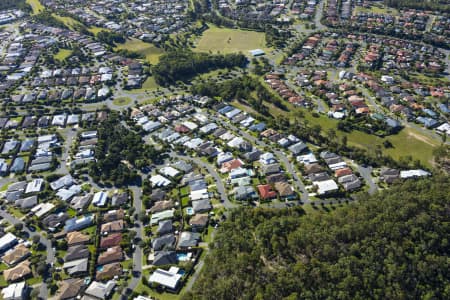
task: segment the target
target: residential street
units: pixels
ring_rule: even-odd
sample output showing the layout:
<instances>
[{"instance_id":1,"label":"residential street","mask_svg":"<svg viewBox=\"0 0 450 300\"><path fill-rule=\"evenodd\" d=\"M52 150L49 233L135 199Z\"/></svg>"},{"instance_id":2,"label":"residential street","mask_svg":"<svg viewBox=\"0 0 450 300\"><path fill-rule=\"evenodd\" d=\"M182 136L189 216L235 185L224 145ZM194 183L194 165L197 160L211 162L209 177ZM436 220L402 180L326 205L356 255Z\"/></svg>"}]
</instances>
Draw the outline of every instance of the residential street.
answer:
<instances>
[{"instance_id":1,"label":"residential street","mask_svg":"<svg viewBox=\"0 0 450 300\"><path fill-rule=\"evenodd\" d=\"M0 210L0 217L6 220L13 225L16 224L23 224L23 229L31 238L34 236L39 236L41 243L45 245L46 249L47 256L46 261L47 264L53 264L55 260L55 254L52 246L51 241L46 238L38 232L33 232L28 229L23 221L18 219L12 215L5 211ZM43 282L40 286L40 290L39 297L42 299L48 299L48 292L47 285L45 282L47 278L43 278Z\"/></svg>"},{"instance_id":2,"label":"residential street","mask_svg":"<svg viewBox=\"0 0 450 300\"><path fill-rule=\"evenodd\" d=\"M199 158L195 157L190 157L177 154L173 152L168 153L172 157L180 159L188 160L193 162L199 166L207 170L213 177L216 183L218 192L220 196L222 202L225 208L230 209L236 207L236 205L232 203L231 202L228 198L226 189L220 176L214 168L214 167L207 163L206 163Z\"/></svg>"}]
</instances>

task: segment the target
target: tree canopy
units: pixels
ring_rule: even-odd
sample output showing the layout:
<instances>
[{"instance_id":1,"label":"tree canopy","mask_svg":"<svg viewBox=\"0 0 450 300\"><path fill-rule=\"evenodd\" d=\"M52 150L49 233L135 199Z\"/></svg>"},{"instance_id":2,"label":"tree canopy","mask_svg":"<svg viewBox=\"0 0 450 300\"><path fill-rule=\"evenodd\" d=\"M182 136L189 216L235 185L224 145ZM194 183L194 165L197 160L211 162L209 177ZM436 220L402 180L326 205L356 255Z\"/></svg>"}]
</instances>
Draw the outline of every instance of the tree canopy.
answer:
<instances>
[{"instance_id":1,"label":"tree canopy","mask_svg":"<svg viewBox=\"0 0 450 300\"><path fill-rule=\"evenodd\" d=\"M261 209L241 209L232 212L229 218L218 231L211 251L205 261L205 265L191 292L187 293L184 299L448 299L450 295L450 285L448 251L450 226L448 220L449 210L450 181L447 176L417 181L413 180L371 197L363 196L358 203L333 210L329 213L318 213L303 214L301 208L280 210Z\"/></svg>"},{"instance_id":2,"label":"tree canopy","mask_svg":"<svg viewBox=\"0 0 450 300\"><path fill-rule=\"evenodd\" d=\"M157 83L164 86L174 83L179 80L183 81L191 78L199 74L205 73L217 69L225 68L242 67L247 64L247 58L242 54L235 54L217 55L205 53L196 53L184 50L173 50L160 57L159 63L152 68L153 74Z\"/></svg>"}]
</instances>

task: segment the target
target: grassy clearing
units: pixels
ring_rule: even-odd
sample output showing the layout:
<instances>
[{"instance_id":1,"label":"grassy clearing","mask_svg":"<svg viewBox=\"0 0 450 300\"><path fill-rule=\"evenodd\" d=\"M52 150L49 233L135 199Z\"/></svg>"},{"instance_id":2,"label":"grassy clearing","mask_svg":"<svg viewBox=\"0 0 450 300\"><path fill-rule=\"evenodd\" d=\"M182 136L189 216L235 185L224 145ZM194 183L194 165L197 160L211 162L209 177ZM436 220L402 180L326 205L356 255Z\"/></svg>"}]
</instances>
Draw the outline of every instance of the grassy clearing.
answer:
<instances>
[{"instance_id":1,"label":"grassy clearing","mask_svg":"<svg viewBox=\"0 0 450 300\"><path fill-rule=\"evenodd\" d=\"M220 28L216 26L209 24L209 29L205 31L199 39L195 48L194 51L203 52L210 52L231 53L242 52L249 55L248 51L259 48L269 53L270 49L266 47L265 35L261 32L224 28Z\"/></svg>"},{"instance_id":2,"label":"grassy clearing","mask_svg":"<svg viewBox=\"0 0 450 300\"><path fill-rule=\"evenodd\" d=\"M26 3L27 3L31 6L33 11L33 15L39 14L41 12L46 8L41 4L39 0L27 0Z\"/></svg>"},{"instance_id":3,"label":"grassy clearing","mask_svg":"<svg viewBox=\"0 0 450 300\"><path fill-rule=\"evenodd\" d=\"M113 104L117 106L124 106L129 105L132 101L132 99L128 97L121 97L117 98L113 100Z\"/></svg>"},{"instance_id":4,"label":"grassy clearing","mask_svg":"<svg viewBox=\"0 0 450 300\"><path fill-rule=\"evenodd\" d=\"M362 13L368 13L383 14L387 14L395 16L399 15L399 14L398 10L380 5L372 5L368 8L367 8L360 6L356 6L354 12L355 15L361 12Z\"/></svg>"},{"instance_id":5,"label":"grassy clearing","mask_svg":"<svg viewBox=\"0 0 450 300\"><path fill-rule=\"evenodd\" d=\"M72 53L72 50L66 49L60 49L54 56L54 58L60 61L62 61L69 57Z\"/></svg>"},{"instance_id":6,"label":"grassy clearing","mask_svg":"<svg viewBox=\"0 0 450 300\"><path fill-rule=\"evenodd\" d=\"M113 49L116 50L120 50L122 49L131 51L136 52L143 55L147 61L148 61L152 64L155 64L159 62L159 58L164 52L164 50L156 47L156 46L150 43L146 43L138 39L132 38L128 40L127 41L127 42L123 44L119 44Z\"/></svg>"},{"instance_id":7,"label":"grassy clearing","mask_svg":"<svg viewBox=\"0 0 450 300\"><path fill-rule=\"evenodd\" d=\"M104 31L108 31L110 30L105 28L93 26L89 28L88 27L88 31L94 34L95 35L97 35L99 32Z\"/></svg>"},{"instance_id":8,"label":"grassy clearing","mask_svg":"<svg viewBox=\"0 0 450 300\"><path fill-rule=\"evenodd\" d=\"M70 17L62 16L56 14L52 14L53 17L62 22L70 29L73 30L75 30L75 26L83 26L80 22Z\"/></svg>"},{"instance_id":9,"label":"grassy clearing","mask_svg":"<svg viewBox=\"0 0 450 300\"><path fill-rule=\"evenodd\" d=\"M338 121L322 115L318 117L314 117L311 112L301 109L304 113L304 120L307 120L310 125L320 125L323 131L331 129L336 130L337 138L341 139L343 136L347 136L347 140L349 145L366 149L370 152L375 153L375 151L380 145L386 155L387 154L396 159L410 155L415 160L420 160L425 166L432 166L433 160L433 149L438 146L439 142L425 136L417 130L409 127L405 128L398 134L382 138L356 130L347 133L337 130ZM294 118L294 113L300 109L293 107L290 103L284 102L288 108L288 112L282 110L268 103L265 103L270 109L271 114L275 117L283 115L289 117L292 121ZM394 147L385 150L382 143L388 139Z\"/></svg>"}]
</instances>

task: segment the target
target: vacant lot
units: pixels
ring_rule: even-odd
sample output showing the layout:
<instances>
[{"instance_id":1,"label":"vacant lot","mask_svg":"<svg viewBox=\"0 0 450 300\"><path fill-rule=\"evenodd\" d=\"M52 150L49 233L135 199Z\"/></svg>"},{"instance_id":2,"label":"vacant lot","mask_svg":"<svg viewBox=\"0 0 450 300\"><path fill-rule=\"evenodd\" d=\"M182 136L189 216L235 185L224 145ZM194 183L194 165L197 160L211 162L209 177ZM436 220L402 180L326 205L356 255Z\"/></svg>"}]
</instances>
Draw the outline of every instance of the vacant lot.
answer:
<instances>
[{"instance_id":1,"label":"vacant lot","mask_svg":"<svg viewBox=\"0 0 450 300\"><path fill-rule=\"evenodd\" d=\"M123 49L131 51L136 52L143 55L151 64L155 64L159 62L159 57L164 53L163 49L158 48L152 44L144 42L138 39L133 38L128 40L127 41L127 42L123 44L118 44L116 48L115 46L115 51Z\"/></svg>"},{"instance_id":2,"label":"vacant lot","mask_svg":"<svg viewBox=\"0 0 450 300\"><path fill-rule=\"evenodd\" d=\"M248 51L259 48L266 51L270 50L266 46L265 37L264 33L260 32L242 30L225 28L220 28L209 24L210 28L204 32L197 42L194 51L203 52L208 52L210 51L214 53L219 52L224 54L229 53L243 52L244 54L248 54Z\"/></svg>"}]
</instances>

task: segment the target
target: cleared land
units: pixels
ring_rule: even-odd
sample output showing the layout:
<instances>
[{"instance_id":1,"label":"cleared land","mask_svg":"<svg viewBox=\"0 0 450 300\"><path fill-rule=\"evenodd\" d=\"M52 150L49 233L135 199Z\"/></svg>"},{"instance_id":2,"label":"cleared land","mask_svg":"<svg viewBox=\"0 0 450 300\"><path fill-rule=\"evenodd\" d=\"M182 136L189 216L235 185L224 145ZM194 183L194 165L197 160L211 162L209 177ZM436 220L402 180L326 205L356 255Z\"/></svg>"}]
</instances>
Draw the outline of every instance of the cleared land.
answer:
<instances>
[{"instance_id":1,"label":"cleared land","mask_svg":"<svg viewBox=\"0 0 450 300\"><path fill-rule=\"evenodd\" d=\"M213 25L209 25L209 29L204 32L196 44L196 48L192 50L199 52L208 52L210 51L214 53L218 52L226 54L227 53L233 53L242 52L247 55L249 51L255 49L261 49L267 52L271 50L266 47L265 35L261 32L250 31L226 28L220 28Z\"/></svg>"},{"instance_id":2,"label":"cleared land","mask_svg":"<svg viewBox=\"0 0 450 300\"><path fill-rule=\"evenodd\" d=\"M62 61L69 57L72 53L72 50L66 49L60 49L54 56L55 59Z\"/></svg>"},{"instance_id":3,"label":"cleared land","mask_svg":"<svg viewBox=\"0 0 450 300\"><path fill-rule=\"evenodd\" d=\"M115 51L123 49L131 51L136 52L143 55L147 61L148 61L152 64L154 64L158 63L159 59L159 58L164 52L164 50L156 47L155 45L148 43L142 41L138 39L133 38L128 40L127 41L127 42L123 44L118 44L114 49Z\"/></svg>"},{"instance_id":4,"label":"cleared land","mask_svg":"<svg viewBox=\"0 0 450 300\"><path fill-rule=\"evenodd\" d=\"M94 34L95 35L97 35L99 32L104 31L109 31L108 29L94 26L89 28L88 27L88 31Z\"/></svg>"},{"instance_id":5,"label":"cleared land","mask_svg":"<svg viewBox=\"0 0 450 300\"><path fill-rule=\"evenodd\" d=\"M80 22L70 17L62 16L56 14L52 14L53 17L62 22L68 27L72 30L75 30L75 26L78 25L78 26L82 25Z\"/></svg>"},{"instance_id":6,"label":"cleared land","mask_svg":"<svg viewBox=\"0 0 450 300\"><path fill-rule=\"evenodd\" d=\"M45 9L43 5L41 4L39 0L27 0L26 2L32 7L33 13L34 15L39 13L43 11Z\"/></svg>"}]
</instances>

